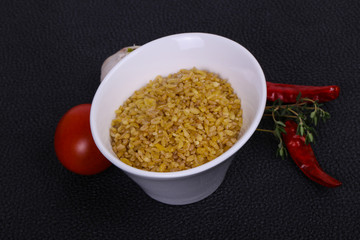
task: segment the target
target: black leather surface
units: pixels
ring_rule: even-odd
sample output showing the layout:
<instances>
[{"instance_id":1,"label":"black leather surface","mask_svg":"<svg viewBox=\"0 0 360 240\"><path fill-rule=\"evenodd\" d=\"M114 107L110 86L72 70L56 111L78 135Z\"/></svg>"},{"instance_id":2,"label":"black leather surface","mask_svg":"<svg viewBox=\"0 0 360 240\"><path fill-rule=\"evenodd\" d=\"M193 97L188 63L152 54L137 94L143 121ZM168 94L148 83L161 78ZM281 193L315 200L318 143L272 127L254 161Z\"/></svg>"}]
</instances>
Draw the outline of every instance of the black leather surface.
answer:
<instances>
[{"instance_id":1,"label":"black leather surface","mask_svg":"<svg viewBox=\"0 0 360 240\"><path fill-rule=\"evenodd\" d=\"M147 1L22 1L2 0L0 4L0 108L1 112L0 213L0 239L360 239L360 180L359 128L360 26L360 3L356 1L251 1L247 0L235 1L167 1L163 0ZM327 189L308 180L290 159L284 160L275 157L276 142L271 135L257 132L239 152L220 188L212 195L201 202L184 206L171 206L159 203L149 198L122 172L113 166L101 174L87 177L74 174L66 170L57 160L53 146L54 131L61 116L74 105L90 102L99 84L100 68L103 61L110 55L125 46L144 43L169 34L194 31L214 33L230 38L246 47L259 60L268 81L287 83L322 85L336 84L341 86L341 98L324 106L333 116L326 124L320 125L315 151L321 166L330 174L344 183L338 189Z\"/></svg>"}]
</instances>

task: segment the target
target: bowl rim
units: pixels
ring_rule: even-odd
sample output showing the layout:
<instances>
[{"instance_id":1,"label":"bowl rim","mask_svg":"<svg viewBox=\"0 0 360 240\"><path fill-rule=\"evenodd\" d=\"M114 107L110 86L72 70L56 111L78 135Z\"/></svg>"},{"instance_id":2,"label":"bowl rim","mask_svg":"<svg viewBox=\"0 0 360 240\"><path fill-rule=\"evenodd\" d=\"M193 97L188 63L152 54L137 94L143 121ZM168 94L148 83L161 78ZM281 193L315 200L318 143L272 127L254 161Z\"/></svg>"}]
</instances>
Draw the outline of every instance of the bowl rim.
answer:
<instances>
[{"instance_id":1,"label":"bowl rim","mask_svg":"<svg viewBox=\"0 0 360 240\"><path fill-rule=\"evenodd\" d=\"M266 103L266 81L264 73L260 65L254 56L244 47L240 44L228 38L216 34L197 32L189 32L185 33L181 33L165 36L151 41L139 47L135 52L140 52L141 49L150 48L155 43L176 37L191 37L189 36L218 38L226 41L231 42L244 51L253 62L258 73L259 73L263 87L260 103L261 108L258 109L255 115L254 120L249 126L248 131L228 150L216 158L206 163L194 168L173 172L153 172L136 168L128 165L124 163L119 159L108 152L106 148L102 143L98 134L95 128L95 111L93 107L95 104L102 87L101 86L106 83L116 69L128 58L129 58L133 55L131 54L120 61L110 70L98 87L92 101L90 116L90 122L91 132L94 140L101 153L114 165L127 173L145 178L154 179L173 179L186 177L198 174L206 171L220 164L225 161L237 152L250 138L254 133L261 120Z\"/></svg>"}]
</instances>

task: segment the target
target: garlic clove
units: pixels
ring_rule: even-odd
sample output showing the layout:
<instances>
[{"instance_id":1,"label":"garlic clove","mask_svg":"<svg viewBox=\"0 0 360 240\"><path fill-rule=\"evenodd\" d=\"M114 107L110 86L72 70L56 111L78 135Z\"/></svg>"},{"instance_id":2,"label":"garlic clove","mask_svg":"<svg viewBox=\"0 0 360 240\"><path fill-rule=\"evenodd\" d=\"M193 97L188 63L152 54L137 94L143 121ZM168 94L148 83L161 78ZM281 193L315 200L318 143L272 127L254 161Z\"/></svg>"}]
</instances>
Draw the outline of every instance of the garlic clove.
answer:
<instances>
[{"instance_id":1,"label":"garlic clove","mask_svg":"<svg viewBox=\"0 0 360 240\"><path fill-rule=\"evenodd\" d=\"M101 69L100 83L101 82L102 82L105 77L113 67L125 57L131 53L133 49L134 50L141 46L138 46L134 45L134 46L125 47L120 50L106 59L103 63Z\"/></svg>"}]
</instances>

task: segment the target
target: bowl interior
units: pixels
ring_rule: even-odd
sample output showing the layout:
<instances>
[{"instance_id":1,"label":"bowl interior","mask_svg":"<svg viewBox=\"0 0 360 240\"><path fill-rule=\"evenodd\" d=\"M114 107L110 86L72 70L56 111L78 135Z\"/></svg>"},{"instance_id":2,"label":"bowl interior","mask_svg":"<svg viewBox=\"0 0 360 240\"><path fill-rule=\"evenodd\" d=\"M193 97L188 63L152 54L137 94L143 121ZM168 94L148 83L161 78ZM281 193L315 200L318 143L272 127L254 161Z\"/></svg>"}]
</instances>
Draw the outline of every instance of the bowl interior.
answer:
<instances>
[{"instance_id":1,"label":"bowl interior","mask_svg":"<svg viewBox=\"0 0 360 240\"><path fill-rule=\"evenodd\" d=\"M216 35L200 33L184 33L161 38L144 45L133 52L116 65L108 74L99 87L93 99L90 119L92 132L95 142L100 150L113 164L126 171L134 174L158 177L182 176L202 171L219 163L234 154L251 136L260 122L266 102L266 84L264 75L260 66L254 57L243 47L234 41ZM218 73L220 77L229 81L241 100L243 111L243 125L238 142L230 149L222 155L210 162L193 169L171 173L156 173L140 170L129 166L121 162L112 151L110 141L109 130L111 122L115 115L115 110L129 97L137 90L159 75L165 76L171 73L175 73L184 68L189 69L194 67L199 69Z\"/></svg>"}]
</instances>

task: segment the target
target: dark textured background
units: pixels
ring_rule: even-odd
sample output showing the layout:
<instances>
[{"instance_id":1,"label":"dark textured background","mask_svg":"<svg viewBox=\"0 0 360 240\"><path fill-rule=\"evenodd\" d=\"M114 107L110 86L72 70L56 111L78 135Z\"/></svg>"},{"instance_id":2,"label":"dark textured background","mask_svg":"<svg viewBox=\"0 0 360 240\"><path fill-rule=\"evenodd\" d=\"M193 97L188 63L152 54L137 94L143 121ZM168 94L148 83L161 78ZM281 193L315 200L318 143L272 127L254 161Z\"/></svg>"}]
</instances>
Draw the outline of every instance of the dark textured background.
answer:
<instances>
[{"instance_id":1,"label":"dark textured background","mask_svg":"<svg viewBox=\"0 0 360 240\"><path fill-rule=\"evenodd\" d=\"M0 108L1 112L0 213L0 239L227 239L360 239L360 202L359 123L360 29L360 1L267 1L238 0L214 1L168 1L164 0L144 1L21 1L1 0L0 5ZM276 82L319 85L338 84L342 87L340 99L325 105L332 117L326 124L320 125L315 151L321 166L329 173L343 182L343 186L336 189L327 189L312 182L303 175L291 160L282 160L275 157L276 141L265 133L255 133L251 139L239 152L220 188L212 195L201 202L184 206L169 206L152 200L122 172L113 166L104 172L94 176L80 176L67 171L58 161L54 153L53 138L57 123L63 114L74 105L90 102L99 84L100 68L103 61L110 55L125 46L144 43L169 34L195 31L219 34L238 42L251 51L263 68L267 80Z\"/></svg>"}]
</instances>

